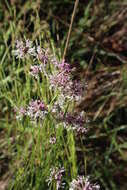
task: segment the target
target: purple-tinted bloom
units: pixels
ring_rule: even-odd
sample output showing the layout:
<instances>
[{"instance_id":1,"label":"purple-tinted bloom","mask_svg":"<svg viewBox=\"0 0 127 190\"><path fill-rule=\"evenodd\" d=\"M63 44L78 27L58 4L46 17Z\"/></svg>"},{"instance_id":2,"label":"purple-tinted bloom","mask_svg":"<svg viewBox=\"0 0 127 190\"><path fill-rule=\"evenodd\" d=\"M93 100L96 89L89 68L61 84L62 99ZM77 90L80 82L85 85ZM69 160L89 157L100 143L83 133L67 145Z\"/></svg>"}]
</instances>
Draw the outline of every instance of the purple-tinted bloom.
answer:
<instances>
[{"instance_id":1,"label":"purple-tinted bloom","mask_svg":"<svg viewBox=\"0 0 127 190\"><path fill-rule=\"evenodd\" d=\"M20 59L24 58L25 54L25 49L23 41L21 41L17 40L16 43L16 47L17 49L12 51L12 52L16 57L17 58L22 58Z\"/></svg>"},{"instance_id":2,"label":"purple-tinted bloom","mask_svg":"<svg viewBox=\"0 0 127 190\"><path fill-rule=\"evenodd\" d=\"M56 88L57 87L61 88L65 88L67 85L70 79L68 74L67 74L63 72L59 73L56 73L58 74L52 75L50 77L50 83L52 88Z\"/></svg>"},{"instance_id":3,"label":"purple-tinted bloom","mask_svg":"<svg viewBox=\"0 0 127 190\"><path fill-rule=\"evenodd\" d=\"M13 50L12 52L16 57L17 58L21 58L22 59L28 55L36 56L35 47L32 47L32 42L27 39L24 43L21 39L21 41L17 40L16 43L16 50Z\"/></svg>"},{"instance_id":4,"label":"purple-tinted bloom","mask_svg":"<svg viewBox=\"0 0 127 190\"><path fill-rule=\"evenodd\" d=\"M100 186L96 184L92 184L89 180L89 177L86 177L86 178L83 176L78 176L76 180L75 178L70 184L70 186L69 190L99 190L100 188Z\"/></svg>"},{"instance_id":5,"label":"purple-tinted bloom","mask_svg":"<svg viewBox=\"0 0 127 190\"><path fill-rule=\"evenodd\" d=\"M49 141L51 144L55 144L56 142L56 137L51 137Z\"/></svg>"},{"instance_id":6,"label":"purple-tinted bloom","mask_svg":"<svg viewBox=\"0 0 127 190\"><path fill-rule=\"evenodd\" d=\"M48 60L48 55L49 57L48 53L48 49L44 50L46 49L42 49L39 45L37 48L37 57L44 65L47 64Z\"/></svg>"},{"instance_id":7,"label":"purple-tinted bloom","mask_svg":"<svg viewBox=\"0 0 127 190\"><path fill-rule=\"evenodd\" d=\"M28 115L31 119L35 120L41 118L39 119L43 119L48 112L47 113L47 109L45 105L42 101L38 100L32 100L29 104L27 108L27 117Z\"/></svg>"},{"instance_id":8,"label":"purple-tinted bloom","mask_svg":"<svg viewBox=\"0 0 127 190\"><path fill-rule=\"evenodd\" d=\"M59 89L61 96L64 96L64 100L66 98L70 100L74 100L77 101L81 99L84 89L83 86L80 81L74 80L72 80L69 74L70 73L68 73L64 71L60 71L62 72L58 72L54 75L50 75L50 87L56 89L56 88Z\"/></svg>"},{"instance_id":9,"label":"purple-tinted bloom","mask_svg":"<svg viewBox=\"0 0 127 190\"><path fill-rule=\"evenodd\" d=\"M66 63L64 59L61 63L57 64L58 69L62 72L66 72L69 73L71 71L70 66L70 64Z\"/></svg>"},{"instance_id":10,"label":"purple-tinted bloom","mask_svg":"<svg viewBox=\"0 0 127 190\"><path fill-rule=\"evenodd\" d=\"M50 184L55 183L56 185L56 190L58 190L60 188L64 188L65 183L62 183L62 180L63 174L65 171L63 167L59 169L60 168L55 167L50 170L50 175L48 179L47 180L49 186Z\"/></svg>"},{"instance_id":11,"label":"purple-tinted bloom","mask_svg":"<svg viewBox=\"0 0 127 190\"><path fill-rule=\"evenodd\" d=\"M23 116L27 116L30 117L31 120L44 119L44 118L48 112L46 105L41 101L39 100L32 100L26 108L21 108L17 111L18 113L17 119L19 119Z\"/></svg>"},{"instance_id":12,"label":"purple-tinted bloom","mask_svg":"<svg viewBox=\"0 0 127 190\"><path fill-rule=\"evenodd\" d=\"M63 93L64 97L65 97L70 100L79 101L81 99L83 92L84 89L83 88L82 83L81 85L80 81L74 80L70 80L72 79L68 80L68 82L66 86L62 89L61 93Z\"/></svg>"},{"instance_id":13,"label":"purple-tinted bloom","mask_svg":"<svg viewBox=\"0 0 127 190\"><path fill-rule=\"evenodd\" d=\"M31 42L28 38L25 43L26 43L26 49L28 49L27 53L30 54L28 55L36 56L35 47L32 47L32 40Z\"/></svg>"},{"instance_id":14,"label":"purple-tinted bloom","mask_svg":"<svg viewBox=\"0 0 127 190\"><path fill-rule=\"evenodd\" d=\"M80 113L72 113L74 114L68 113L64 114L64 112L60 111L62 112L58 113L59 115L57 120L61 123L61 121L64 125L64 129L65 128L68 130L72 129L72 130L76 132L76 133L82 135L80 134L84 134L88 131L87 130L84 126L87 121L87 120L84 119L82 112Z\"/></svg>"},{"instance_id":15,"label":"purple-tinted bloom","mask_svg":"<svg viewBox=\"0 0 127 190\"><path fill-rule=\"evenodd\" d=\"M87 133L87 129L85 127L76 125L75 126L71 128L79 135L86 134Z\"/></svg>"},{"instance_id":16,"label":"purple-tinted bloom","mask_svg":"<svg viewBox=\"0 0 127 190\"><path fill-rule=\"evenodd\" d=\"M73 113L75 114L70 115L72 114L66 114L65 118L65 122L68 126L68 124L71 125L72 129L75 131L76 131L77 134L83 134L87 132L87 130L84 126L86 122L83 116L82 117L82 113Z\"/></svg>"},{"instance_id":17,"label":"purple-tinted bloom","mask_svg":"<svg viewBox=\"0 0 127 190\"><path fill-rule=\"evenodd\" d=\"M32 46L32 40L31 42L28 38L26 41L26 47L29 48Z\"/></svg>"},{"instance_id":18,"label":"purple-tinted bloom","mask_svg":"<svg viewBox=\"0 0 127 190\"><path fill-rule=\"evenodd\" d=\"M77 116L79 115L75 113L75 114L66 113L65 115L62 111L62 113L60 113L60 119L65 122L71 125L76 125L74 124L81 126L84 124L84 120L85 119L81 118L81 116Z\"/></svg>"},{"instance_id":19,"label":"purple-tinted bloom","mask_svg":"<svg viewBox=\"0 0 127 190\"><path fill-rule=\"evenodd\" d=\"M72 95L73 99L78 100L80 100L83 93L83 87L80 81L74 80L73 82L72 80L71 88L70 93L71 91L71 97Z\"/></svg>"},{"instance_id":20,"label":"purple-tinted bloom","mask_svg":"<svg viewBox=\"0 0 127 190\"><path fill-rule=\"evenodd\" d=\"M38 74L42 72L42 66L40 65L33 65L35 66L31 66L30 69L30 74L36 78L37 79L38 78Z\"/></svg>"}]
</instances>

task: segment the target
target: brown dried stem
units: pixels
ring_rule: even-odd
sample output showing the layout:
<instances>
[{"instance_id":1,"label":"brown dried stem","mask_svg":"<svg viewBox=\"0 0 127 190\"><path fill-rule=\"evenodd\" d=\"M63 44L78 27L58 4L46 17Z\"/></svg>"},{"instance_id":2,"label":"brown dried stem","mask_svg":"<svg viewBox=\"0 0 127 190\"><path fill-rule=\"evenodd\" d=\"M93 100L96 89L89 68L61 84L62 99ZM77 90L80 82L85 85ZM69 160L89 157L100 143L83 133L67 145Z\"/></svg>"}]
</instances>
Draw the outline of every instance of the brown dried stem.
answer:
<instances>
[{"instance_id":1,"label":"brown dried stem","mask_svg":"<svg viewBox=\"0 0 127 190\"><path fill-rule=\"evenodd\" d=\"M63 59L64 61L67 51L68 47L71 34L73 24L76 12L78 6L79 0L75 0L75 4L74 7L71 18L71 23L70 24L68 33L66 42L64 50Z\"/></svg>"}]
</instances>

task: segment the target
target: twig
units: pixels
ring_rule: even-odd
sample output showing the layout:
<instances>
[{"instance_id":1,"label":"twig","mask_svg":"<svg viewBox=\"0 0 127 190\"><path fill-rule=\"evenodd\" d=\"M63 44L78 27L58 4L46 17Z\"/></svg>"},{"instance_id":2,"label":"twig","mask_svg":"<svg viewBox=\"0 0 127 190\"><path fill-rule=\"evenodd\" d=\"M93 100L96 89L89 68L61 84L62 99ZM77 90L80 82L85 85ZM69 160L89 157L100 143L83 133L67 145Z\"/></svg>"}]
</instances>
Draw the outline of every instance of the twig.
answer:
<instances>
[{"instance_id":1,"label":"twig","mask_svg":"<svg viewBox=\"0 0 127 190\"><path fill-rule=\"evenodd\" d=\"M70 24L68 33L66 42L63 55L63 59L64 61L67 51L69 42L72 29L72 27L74 20L76 12L78 6L79 0L75 0L75 3L73 11L71 18L71 23Z\"/></svg>"}]
</instances>

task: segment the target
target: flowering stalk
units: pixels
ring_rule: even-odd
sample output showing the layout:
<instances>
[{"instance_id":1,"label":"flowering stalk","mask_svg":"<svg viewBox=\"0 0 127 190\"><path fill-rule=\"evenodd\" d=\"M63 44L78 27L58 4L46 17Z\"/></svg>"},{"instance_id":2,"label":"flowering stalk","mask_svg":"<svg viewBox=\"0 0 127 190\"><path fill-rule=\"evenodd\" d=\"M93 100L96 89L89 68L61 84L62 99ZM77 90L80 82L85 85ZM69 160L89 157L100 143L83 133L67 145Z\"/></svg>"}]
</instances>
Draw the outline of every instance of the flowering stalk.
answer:
<instances>
[{"instance_id":1,"label":"flowering stalk","mask_svg":"<svg viewBox=\"0 0 127 190\"><path fill-rule=\"evenodd\" d=\"M17 50L14 51L14 55L15 55L19 58L25 58L28 54L32 56L35 56L37 60L42 63L39 65L34 65L30 67L30 74L37 79L39 77L39 73L43 73L49 81L50 87L50 89L54 91L54 93L59 92L57 100L54 105L55 107L52 108L52 113L57 115L55 116L57 121L62 121L65 128L69 130L69 125L75 131L79 134L84 134L88 131L84 128L85 121L82 114L81 113L77 114L73 113L67 113L65 117L65 110L69 102L70 106L74 101L79 101L81 98L84 91L83 85L82 85L80 81L74 80L72 79L71 74L71 69L70 64L69 64L64 60L60 62L54 57L49 53L49 49L44 49L39 46L36 47L38 48L32 47L32 42L29 40L24 41L26 42L20 41L16 41L16 46ZM39 104L40 104L38 100L35 100L30 102L26 109L26 112L23 114L28 116L33 120L44 117L45 113L47 113L47 110L43 111L43 112L39 109L38 108ZM52 74L46 72L46 65L50 62L55 69ZM19 110L19 116L23 115ZM58 109L59 106L59 111Z\"/></svg>"},{"instance_id":2,"label":"flowering stalk","mask_svg":"<svg viewBox=\"0 0 127 190\"><path fill-rule=\"evenodd\" d=\"M28 116L30 119L36 121L34 120L41 119L45 119L43 118L47 115L48 111L46 106L43 101L37 100L34 101L33 99L32 102L31 100L26 108L20 108L19 111L19 116L18 114L17 119L22 118L24 116Z\"/></svg>"},{"instance_id":3,"label":"flowering stalk","mask_svg":"<svg viewBox=\"0 0 127 190\"><path fill-rule=\"evenodd\" d=\"M92 184L89 179L89 177L86 177L86 178L83 176L78 176L77 178L73 180L70 184L70 186L69 190L99 190L100 188L101 187L97 184Z\"/></svg>"},{"instance_id":4,"label":"flowering stalk","mask_svg":"<svg viewBox=\"0 0 127 190\"><path fill-rule=\"evenodd\" d=\"M65 183L62 182L63 174L65 172L64 167L60 168L56 167L54 167L50 169L50 175L47 180L48 184L48 186L54 183L55 183L56 187L56 190L61 189L59 188L64 188L65 184Z\"/></svg>"},{"instance_id":5,"label":"flowering stalk","mask_svg":"<svg viewBox=\"0 0 127 190\"><path fill-rule=\"evenodd\" d=\"M80 114L74 113L73 114L69 113L64 114L64 112L60 112L58 120L58 122L63 123L64 128L68 130L72 130L78 134L80 135L82 134L86 134L87 130L84 126L86 122L87 123L88 122L87 118L85 119L84 119L82 111ZM59 124L58 125L59 127Z\"/></svg>"},{"instance_id":6,"label":"flowering stalk","mask_svg":"<svg viewBox=\"0 0 127 190\"><path fill-rule=\"evenodd\" d=\"M21 119L25 116L27 116L33 121L38 121L39 119L43 120L46 116L49 113L56 122L56 128L60 126L61 123L66 130L72 130L78 135L83 135L87 133L87 129L84 127L88 120L88 119L84 117L84 112L78 113L68 110L73 108L73 103L81 99L84 92L84 88L81 81L76 80L72 79L72 70L69 64L64 61L59 62L56 57L52 56L49 51L49 49L44 49L39 46L37 47L32 46L32 42L29 40L22 41L16 40L16 50L13 51L13 54L18 58L22 59L28 56L32 56L32 57L41 64L31 65L30 70L30 75L37 79L42 72L50 84L49 89L58 95L55 100L54 104L51 109L50 105L46 105L42 100L31 100L25 108L21 107L18 111L17 119ZM99 190L100 186L96 184L92 184L89 179L89 177L79 176L71 182L69 190ZM61 188L64 188L65 184L63 181L63 173L65 172L64 168L53 167L50 171L50 175L47 180L49 186L55 185L55 189L58 190ZM48 142L52 145L56 143L56 136L51 136ZM52 74L48 69L48 64L52 65L53 69ZM50 112L48 109L50 108Z\"/></svg>"}]
</instances>

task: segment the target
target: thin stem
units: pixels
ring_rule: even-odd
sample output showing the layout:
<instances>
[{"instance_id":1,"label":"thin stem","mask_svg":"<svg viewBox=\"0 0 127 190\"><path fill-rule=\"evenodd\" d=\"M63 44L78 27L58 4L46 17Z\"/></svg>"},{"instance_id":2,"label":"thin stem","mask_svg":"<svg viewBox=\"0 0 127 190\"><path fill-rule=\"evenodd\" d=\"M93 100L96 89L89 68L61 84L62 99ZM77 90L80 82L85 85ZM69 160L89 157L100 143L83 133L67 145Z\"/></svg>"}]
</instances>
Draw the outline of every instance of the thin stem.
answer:
<instances>
[{"instance_id":1,"label":"thin stem","mask_svg":"<svg viewBox=\"0 0 127 190\"><path fill-rule=\"evenodd\" d=\"M42 63L42 68L43 72L47 79L48 79L48 76L45 69L44 65Z\"/></svg>"},{"instance_id":2,"label":"thin stem","mask_svg":"<svg viewBox=\"0 0 127 190\"><path fill-rule=\"evenodd\" d=\"M64 50L63 59L64 60L66 55L69 43L71 33L72 29L72 27L74 20L76 12L78 6L79 0L75 0L75 3L73 11L71 18L71 23L70 24L68 33L66 42Z\"/></svg>"}]
</instances>

